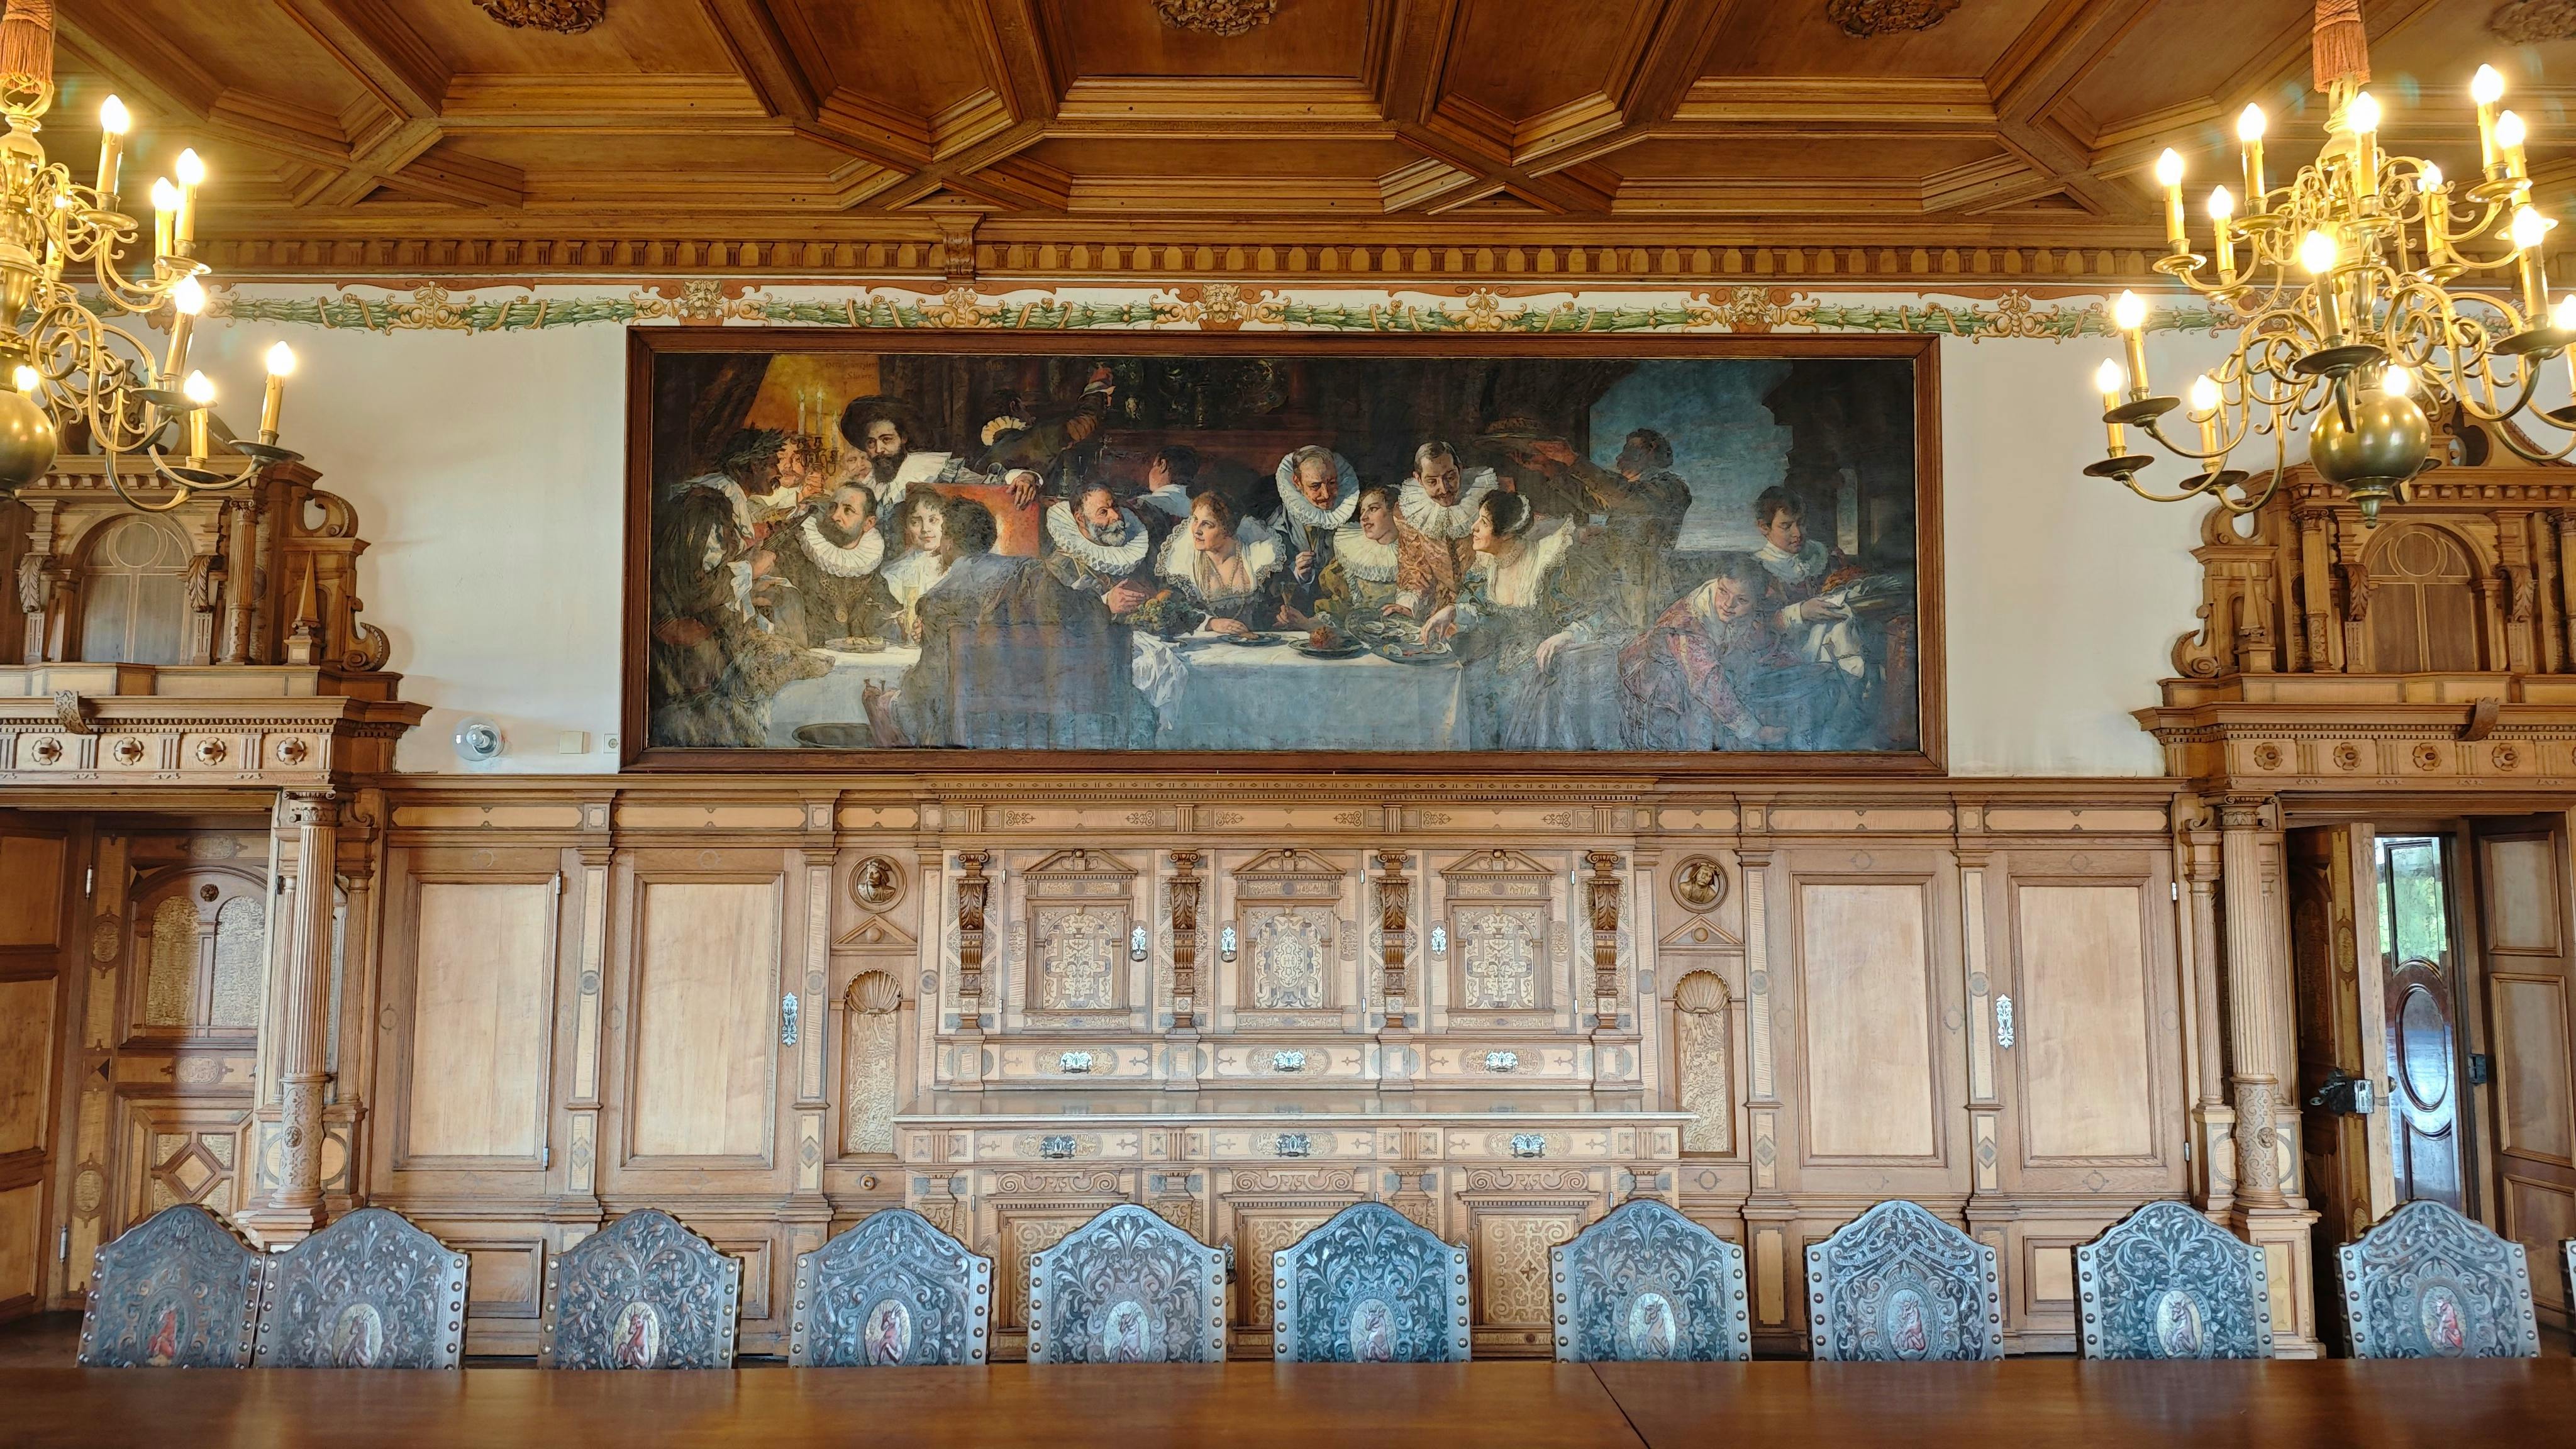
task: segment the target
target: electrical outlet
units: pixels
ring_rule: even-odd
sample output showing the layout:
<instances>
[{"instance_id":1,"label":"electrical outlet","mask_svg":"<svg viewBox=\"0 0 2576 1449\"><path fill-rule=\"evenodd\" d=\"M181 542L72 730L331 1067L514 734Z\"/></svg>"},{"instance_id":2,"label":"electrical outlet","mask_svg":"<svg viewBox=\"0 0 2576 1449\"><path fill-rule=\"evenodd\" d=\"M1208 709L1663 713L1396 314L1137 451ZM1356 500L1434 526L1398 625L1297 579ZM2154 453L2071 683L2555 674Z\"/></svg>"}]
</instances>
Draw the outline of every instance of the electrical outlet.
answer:
<instances>
[{"instance_id":1,"label":"electrical outlet","mask_svg":"<svg viewBox=\"0 0 2576 1449\"><path fill-rule=\"evenodd\" d=\"M611 733L604 736L602 748L604 752L615 753L619 750L620 742L618 734Z\"/></svg>"}]
</instances>

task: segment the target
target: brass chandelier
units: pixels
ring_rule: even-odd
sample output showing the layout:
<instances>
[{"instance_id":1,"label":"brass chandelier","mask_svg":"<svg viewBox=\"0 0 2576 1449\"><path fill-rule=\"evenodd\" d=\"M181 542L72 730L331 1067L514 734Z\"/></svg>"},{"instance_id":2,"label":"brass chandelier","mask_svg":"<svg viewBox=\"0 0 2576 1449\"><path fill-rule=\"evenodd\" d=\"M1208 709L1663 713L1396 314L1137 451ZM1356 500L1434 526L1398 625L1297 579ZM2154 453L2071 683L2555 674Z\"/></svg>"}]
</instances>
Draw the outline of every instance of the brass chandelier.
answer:
<instances>
[{"instance_id":1,"label":"brass chandelier","mask_svg":"<svg viewBox=\"0 0 2576 1449\"><path fill-rule=\"evenodd\" d=\"M205 303L205 265L195 259L196 194L206 170L192 149L176 158L176 183L164 177L149 188L155 217L148 255L138 220L123 209L120 175L129 113L113 95L101 107L102 142L95 185L78 185L65 165L50 161L35 135L54 98L51 0L8 0L0 25L0 203L0 427L0 501L46 475L63 430L83 424L117 495L135 509L164 513L185 503L193 491L239 488L271 464L298 456L276 445L283 384L295 361L283 342L272 349L259 440L239 441L212 415L213 385L187 363L191 331ZM167 347L158 349L110 317L140 319L168 313ZM129 473L168 495L149 502L128 490ZM239 460L216 457L218 440Z\"/></svg>"},{"instance_id":2,"label":"brass chandelier","mask_svg":"<svg viewBox=\"0 0 2576 1449\"><path fill-rule=\"evenodd\" d=\"M2529 417L2569 435L2547 449L2505 426L2495 430L2505 447L2532 461L2556 461L2576 451L2576 409L2533 406L2544 366L2576 343L2576 295L2551 306L2540 251L2554 222L2532 207L2523 120L2500 106L2505 84L2494 68L2481 66L2472 85L2483 157L2480 176L2449 178L2433 162L2384 152L2354 0L2321 0L2316 20L2316 85L2329 99L2326 145L2286 186L2268 184L2263 147L2265 113L2249 104L2239 118L2243 199L2222 185L2209 195L2210 249L2197 252L2185 210L2182 157L2168 148L2155 166L2165 203L2168 251L2155 266L2208 300L2237 333L2230 356L2175 398L2151 388L2143 344L2149 308L2131 291L2111 307L2127 358L2100 365L2107 455L2084 469L2159 502L2208 498L2237 514L2260 508L2280 486L2289 431L2306 422L2311 464L2375 522L2379 507L2432 465L2430 412L2494 423ZM2132 430L2197 470L2170 494L2148 490L2137 477L2156 457L2132 442ZM2229 459L2252 437L2269 435L2274 455L2269 481L2257 493ZM2198 436L2168 438L2163 420L2179 407Z\"/></svg>"}]
</instances>

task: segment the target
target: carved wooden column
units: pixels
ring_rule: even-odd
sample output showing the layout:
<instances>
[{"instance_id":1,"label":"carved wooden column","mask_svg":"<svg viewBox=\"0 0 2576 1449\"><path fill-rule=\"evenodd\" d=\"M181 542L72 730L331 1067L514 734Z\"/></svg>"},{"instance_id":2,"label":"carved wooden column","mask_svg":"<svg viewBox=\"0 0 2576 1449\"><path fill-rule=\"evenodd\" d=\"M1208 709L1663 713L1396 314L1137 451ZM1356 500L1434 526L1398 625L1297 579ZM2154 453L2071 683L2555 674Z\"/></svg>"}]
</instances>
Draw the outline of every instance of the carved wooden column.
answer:
<instances>
[{"instance_id":1,"label":"carved wooden column","mask_svg":"<svg viewBox=\"0 0 2576 1449\"><path fill-rule=\"evenodd\" d=\"M2230 1077L2234 1097L2237 1180L2233 1219L2240 1232L2264 1250L2271 1288L2276 1352L2290 1358L2317 1354L2310 1228L2315 1218L2298 1195L2297 1107L2281 1085L2294 1080L2291 977L2285 910L2267 851L2277 866L2279 843L2278 803L2269 796L2239 796L2219 800L2221 899L2224 911Z\"/></svg>"},{"instance_id":2,"label":"carved wooden column","mask_svg":"<svg viewBox=\"0 0 2576 1449\"><path fill-rule=\"evenodd\" d=\"M2198 1206L2214 1217L2225 1216L2234 1205L2236 1173L2233 1143L2235 1109L2228 1102L2225 1039L2221 1007L2217 888L2220 878L2220 835L2209 812L2196 800L2178 806L2177 854L2182 888L2180 940L2185 950L2193 998L2192 1024L2195 1101L2192 1111L2193 1181Z\"/></svg>"},{"instance_id":3,"label":"carved wooden column","mask_svg":"<svg viewBox=\"0 0 2576 1449\"><path fill-rule=\"evenodd\" d=\"M1584 857L1594 873L1587 883L1592 943L1595 1023L1596 1030L1615 1030L1618 1023L1617 947L1622 886L1616 873L1619 856L1613 851L1589 851Z\"/></svg>"},{"instance_id":4,"label":"carved wooden column","mask_svg":"<svg viewBox=\"0 0 2576 1449\"><path fill-rule=\"evenodd\" d=\"M962 874L957 884L956 927L959 947L958 1018L952 1081L958 1090L980 1090L983 1072L981 1019L983 988L983 966L986 943L986 908L990 882L983 872L989 856L984 851L960 851L959 860Z\"/></svg>"},{"instance_id":5,"label":"carved wooden column","mask_svg":"<svg viewBox=\"0 0 2576 1449\"><path fill-rule=\"evenodd\" d=\"M605 956L612 865L615 859L612 800L601 799L582 802L582 835L575 849L581 873L577 900L580 912L579 952L574 995L574 1049L569 1098L566 1105L568 1140L563 1175L564 1209L584 1213L592 1224L598 1223L601 1209L596 1196L600 1117L604 1106L601 1090Z\"/></svg>"},{"instance_id":6,"label":"carved wooden column","mask_svg":"<svg viewBox=\"0 0 2576 1449\"><path fill-rule=\"evenodd\" d=\"M224 548L223 600L218 663L237 665L250 662L255 574L257 511L255 496L227 500L224 506L225 541Z\"/></svg>"},{"instance_id":7,"label":"carved wooden column","mask_svg":"<svg viewBox=\"0 0 2576 1449\"><path fill-rule=\"evenodd\" d=\"M2295 515L2300 537L2299 574L2302 596L2299 602L2304 628L2305 669L2310 672L2334 672L2338 667L2332 643L2332 575L2328 559L2331 511L2324 508L2302 508Z\"/></svg>"},{"instance_id":8,"label":"carved wooden column","mask_svg":"<svg viewBox=\"0 0 2576 1449\"><path fill-rule=\"evenodd\" d=\"M1375 882L1381 939L1381 963L1385 1016L1379 1036L1381 1089L1402 1090L1410 1087L1413 1071L1407 1011L1411 993L1406 962L1409 944L1409 883L1403 873L1407 853L1394 849L1380 849L1375 855L1382 872Z\"/></svg>"},{"instance_id":9,"label":"carved wooden column","mask_svg":"<svg viewBox=\"0 0 2576 1449\"><path fill-rule=\"evenodd\" d=\"M320 1175L323 1134L322 1112L329 1078L327 1058L332 918L338 811L330 793L289 793L281 810L280 828L294 831L293 874L285 877L279 912L270 929L284 944L272 990L272 1020L279 1035L275 1060L279 1095L281 1152L276 1180L265 1198L242 1215L240 1224L271 1250L301 1241L325 1221Z\"/></svg>"},{"instance_id":10,"label":"carved wooden column","mask_svg":"<svg viewBox=\"0 0 2576 1449\"><path fill-rule=\"evenodd\" d=\"M1166 1040L1167 1061L1164 1084L1171 1090L1195 1090L1198 1084L1197 1067L1198 1036L1195 1007L1198 984L1196 966L1202 882L1196 875L1199 852L1185 849L1172 851L1173 878L1170 883L1170 920L1173 975L1172 997L1173 1009L1172 1029Z\"/></svg>"},{"instance_id":11,"label":"carved wooden column","mask_svg":"<svg viewBox=\"0 0 2576 1449\"><path fill-rule=\"evenodd\" d=\"M2555 528L2562 612L2569 620L2576 620L2576 510L2560 509L2546 515ZM2570 637L2567 642L2561 667L2576 672L2576 637Z\"/></svg>"}]
</instances>

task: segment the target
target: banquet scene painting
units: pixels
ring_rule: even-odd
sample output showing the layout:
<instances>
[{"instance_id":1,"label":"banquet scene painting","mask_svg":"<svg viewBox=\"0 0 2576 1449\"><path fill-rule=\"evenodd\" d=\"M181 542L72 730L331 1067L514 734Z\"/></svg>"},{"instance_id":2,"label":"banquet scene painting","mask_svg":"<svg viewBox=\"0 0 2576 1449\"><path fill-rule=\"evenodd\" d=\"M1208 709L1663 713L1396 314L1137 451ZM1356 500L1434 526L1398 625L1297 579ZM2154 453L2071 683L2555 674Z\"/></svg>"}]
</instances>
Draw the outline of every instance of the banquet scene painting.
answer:
<instances>
[{"instance_id":1,"label":"banquet scene painting","mask_svg":"<svg viewBox=\"0 0 2576 1449\"><path fill-rule=\"evenodd\" d=\"M649 744L667 748L1908 753L1921 749L1916 361L1886 356L1261 355L1213 350L1183 355L895 351L653 352L643 613Z\"/></svg>"}]
</instances>

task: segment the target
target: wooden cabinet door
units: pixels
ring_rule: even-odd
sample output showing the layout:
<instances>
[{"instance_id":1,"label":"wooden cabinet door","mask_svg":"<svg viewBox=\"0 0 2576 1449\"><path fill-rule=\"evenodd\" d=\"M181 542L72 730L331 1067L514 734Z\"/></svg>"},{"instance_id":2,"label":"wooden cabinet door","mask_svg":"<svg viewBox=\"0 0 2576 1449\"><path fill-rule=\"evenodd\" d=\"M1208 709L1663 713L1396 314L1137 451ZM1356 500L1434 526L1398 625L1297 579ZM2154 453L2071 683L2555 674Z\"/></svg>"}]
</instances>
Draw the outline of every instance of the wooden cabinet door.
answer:
<instances>
[{"instance_id":1,"label":"wooden cabinet door","mask_svg":"<svg viewBox=\"0 0 2576 1449\"><path fill-rule=\"evenodd\" d=\"M50 1222L54 1191L58 1088L63 1078L62 1043L63 955L71 853L67 829L14 814L0 813L0 1322L31 1313L43 1303L43 1276L54 1260Z\"/></svg>"},{"instance_id":2,"label":"wooden cabinet door","mask_svg":"<svg viewBox=\"0 0 2576 1449\"><path fill-rule=\"evenodd\" d=\"M2497 1209L2493 1223L2504 1235L2522 1242L2531 1256L2530 1277L2544 1322L2566 1327L2570 1308L2558 1244L2576 1233L2576 1047L2570 1012L2576 1011L2576 981L2571 981L2568 906L2569 864L2563 818L2477 831L2481 940L2493 1072L2491 1092Z\"/></svg>"}]
</instances>

